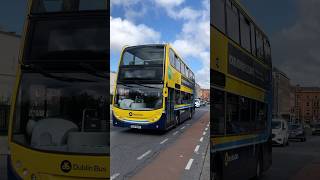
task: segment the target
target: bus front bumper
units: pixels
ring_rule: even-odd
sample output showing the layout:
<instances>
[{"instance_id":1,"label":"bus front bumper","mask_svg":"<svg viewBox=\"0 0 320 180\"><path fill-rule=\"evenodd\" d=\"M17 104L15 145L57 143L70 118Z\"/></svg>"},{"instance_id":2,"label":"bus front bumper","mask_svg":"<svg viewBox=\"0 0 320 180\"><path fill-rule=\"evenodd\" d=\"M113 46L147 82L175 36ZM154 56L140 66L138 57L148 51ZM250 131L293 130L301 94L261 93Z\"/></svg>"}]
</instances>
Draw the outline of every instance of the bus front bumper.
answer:
<instances>
[{"instance_id":1,"label":"bus front bumper","mask_svg":"<svg viewBox=\"0 0 320 180\"><path fill-rule=\"evenodd\" d=\"M113 126L119 127L123 127L137 129L152 129L165 130L166 128L166 114L163 113L158 121L157 121L153 123L146 123L144 122L142 123L138 121L126 120L120 120L115 117L113 113L112 114L112 120Z\"/></svg>"}]
</instances>

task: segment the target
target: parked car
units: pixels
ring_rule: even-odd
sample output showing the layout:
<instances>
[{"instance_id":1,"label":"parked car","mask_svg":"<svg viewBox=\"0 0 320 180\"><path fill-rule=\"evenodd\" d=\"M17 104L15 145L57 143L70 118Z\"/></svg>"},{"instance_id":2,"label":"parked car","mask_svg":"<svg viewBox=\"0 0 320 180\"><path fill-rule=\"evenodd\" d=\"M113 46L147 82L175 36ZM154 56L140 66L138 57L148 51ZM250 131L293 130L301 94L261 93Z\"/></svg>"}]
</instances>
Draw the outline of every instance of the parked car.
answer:
<instances>
[{"instance_id":1,"label":"parked car","mask_svg":"<svg viewBox=\"0 0 320 180\"><path fill-rule=\"evenodd\" d=\"M316 123L318 124L312 124L311 127L312 131L312 135L320 134L320 123Z\"/></svg>"},{"instance_id":2,"label":"parked car","mask_svg":"<svg viewBox=\"0 0 320 180\"><path fill-rule=\"evenodd\" d=\"M302 142L306 141L306 135L305 130L302 124L290 124L289 127L289 139L297 139L301 141Z\"/></svg>"},{"instance_id":3,"label":"parked car","mask_svg":"<svg viewBox=\"0 0 320 180\"><path fill-rule=\"evenodd\" d=\"M272 140L273 144L280 145L284 146L289 145L288 137L289 139L288 125L287 121L283 119L273 119L272 122Z\"/></svg>"},{"instance_id":4,"label":"parked car","mask_svg":"<svg viewBox=\"0 0 320 180\"><path fill-rule=\"evenodd\" d=\"M201 104L200 99L195 99L195 107L198 108L202 105Z\"/></svg>"},{"instance_id":5,"label":"parked car","mask_svg":"<svg viewBox=\"0 0 320 180\"><path fill-rule=\"evenodd\" d=\"M206 101L202 100L200 102L201 107L202 106L206 106Z\"/></svg>"}]
</instances>

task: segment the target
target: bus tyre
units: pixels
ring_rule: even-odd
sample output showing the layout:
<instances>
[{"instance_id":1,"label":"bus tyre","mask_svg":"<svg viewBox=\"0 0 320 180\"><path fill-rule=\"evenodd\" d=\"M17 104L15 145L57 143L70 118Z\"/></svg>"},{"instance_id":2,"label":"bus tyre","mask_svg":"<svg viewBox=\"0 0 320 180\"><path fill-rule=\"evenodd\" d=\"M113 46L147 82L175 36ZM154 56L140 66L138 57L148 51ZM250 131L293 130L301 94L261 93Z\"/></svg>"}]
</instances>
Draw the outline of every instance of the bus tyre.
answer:
<instances>
[{"instance_id":1,"label":"bus tyre","mask_svg":"<svg viewBox=\"0 0 320 180\"><path fill-rule=\"evenodd\" d=\"M176 115L175 118L175 126L178 126L179 124L179 115Z\"/></svg>"}]
</instances>

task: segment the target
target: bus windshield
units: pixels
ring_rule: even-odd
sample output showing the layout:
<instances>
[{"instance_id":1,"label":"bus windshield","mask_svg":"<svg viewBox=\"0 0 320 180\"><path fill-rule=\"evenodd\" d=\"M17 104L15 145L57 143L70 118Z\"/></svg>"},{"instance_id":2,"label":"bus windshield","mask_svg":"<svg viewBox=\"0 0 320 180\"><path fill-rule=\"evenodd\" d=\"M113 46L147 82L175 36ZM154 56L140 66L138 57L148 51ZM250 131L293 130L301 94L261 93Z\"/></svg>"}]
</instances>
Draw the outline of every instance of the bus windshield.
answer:
<instances>
[{"instance_id":1,"label":"bus windshield","mask_svg":"<svg viewBox=\"0 0 320 180\"><path fill-rule=\"evenodd\" d=\"M32 14L41 13L62 12L71 12L80 11L99 10L103 10L107 9L107 0L33 0L33 2L31 12Z\"/></svg>"},{"instance_id":2,"label":"bus windshield","mask_svg":"<svg viewBox=\"0 0 320 180\"><path fill-rule=\"evenodd\" d=\"M109 127L107 106L109 106L107 100L108 96L106 92L107 86L106 79L100 77L81 72L63 73L50 73L50 76L31 72L23 72L19 89L15 115L13 140L16 142L25 146L40 150L90 154L108 154Z\"/></svg>"},{"instance_id":3,"label":"bus windshield","mask_svg":"<svg viewBox=\"0 0 320 180\"><path fill-rule=\"evenodd\" d=\"M155 84L150 84L146 85L142 84L131 84L129 85L119 84L117 85L115 101L114 105L119 108L121 109L136 110L149 110L160 109L162 106L162 91L163 85Z\"/></svg>"},{"instance_id":4,"label":"bus windshield","mask_svg":"<svg viewBox=\"0 0 320 180\"><path fill-rule=\"evenodd\" d=\"M162 80L163 73L164 53L164 48L163 44L158 46L139 46L127 48L123 53L122 58L120 65L118 80L120 81L125 80Z\"/></svg>"}]
</instances>

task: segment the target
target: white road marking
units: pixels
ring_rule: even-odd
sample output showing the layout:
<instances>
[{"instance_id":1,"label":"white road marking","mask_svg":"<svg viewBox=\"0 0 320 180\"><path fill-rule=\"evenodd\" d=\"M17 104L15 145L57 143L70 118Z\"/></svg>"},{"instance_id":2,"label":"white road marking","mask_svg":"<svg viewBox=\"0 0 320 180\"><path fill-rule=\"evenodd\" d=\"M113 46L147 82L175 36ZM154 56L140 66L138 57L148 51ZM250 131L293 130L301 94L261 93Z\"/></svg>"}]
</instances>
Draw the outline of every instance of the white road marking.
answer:
<instances>
[{"instance_id":1,"label":"white road marking","mask_svg":"<svg viewBox=\"0 0 320 180\"><path fill-rule=\"evenodd\" d=\"M121 173L115 173L117 174L113 174L111 177L111 180L113 180L117 178L120 174Z\"/></svg>"},{"instance_id":2,"label":"white road marking","mask_svg":"<svg viewBox=\"0 0 320 180\"><path fill-rule=\"evenodd\" d=\"M203 135L206 135L206 132L204 130Z\"/></svg>"},{"instance_id":3,"label":"white road marking","mask_svg":"<svg viewBox=\"0 0 320 180\"><path fill-rule=\"evenodd\" d=\"M205 128L205 131L209 130L207 129L209 128Z\"/></svg>"},{"instance_id":4,"label":"white road marking","mask_svg":"<svg viewBox=\"0 0 320 180\"><path fill-rule=\"evenodd\" d=\"M141 160L142 159L146 156L151 153L151 150L149 150L137 158L137 160Z\"/></svg>"},{"instance_id":5,"label":"white road marking","mask_svg":"<svg viewBox=\"0 0 320 180\"><path fill-rule=\"evenodd\" d=\"M166 143L164 142L168 141L168 138L165 139L159 143L161 144Z\"/></svg>"},{"instance_id":6,"label":"white road marking","mask_svg":"<svg viewBox=\"0 0 320 180\"><path fill-rule=\"evenodd\" d=\"M190 170L191 166L193 162L193 159L190 159L187 164L185 168L185 170Z\"/></svg>"},{"instance_id":7,"label":"white road marking","mask_svg":"<svg viewBox=\"0 0 320 180\"><path fill-rule=\"evenodd\" d=\"M177 131L172 134L175 135L179 132Z\"/></svg>"},{"instance_id":8,"label":"white road marking","mask_svg":"<svg viewBox=\"0 0 320 180\"><path fill-rule=\"evenodd\" d=\"M182 130L186 127L184 126L181 128L180 129Z\"/></svg>"},{"instance_id":9,"label":"white road marking","mask_svg":"<svg viewBox=\"0 0 320 180\"><path fill-rule=\"evenodd\" d=\"M200 147L200 145L198 145L194 148L196 149L193 151L197 153Z\"/></svg>"},{"instance_id":10,"label":"white road marking","mask_svg":"<svg viewBox=\"0 0 320 180\"><path fill-rule=\"evenodd\" d=\"M203 142L203 137L201 137L200 140L200 142Z\"/></svg>"}]
</instances>

